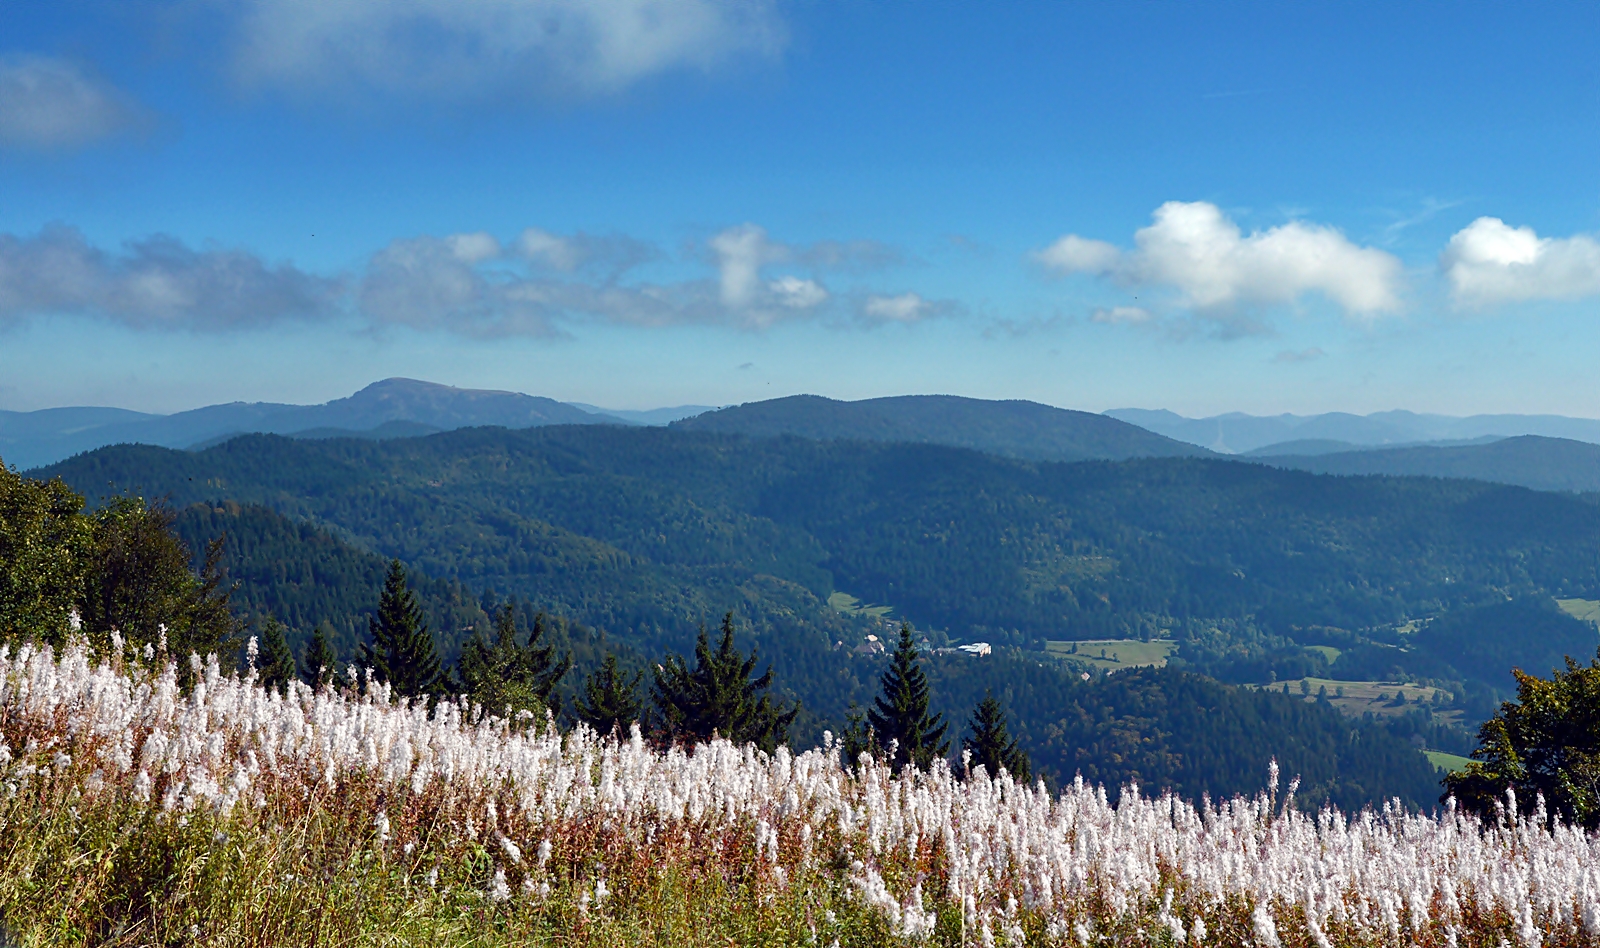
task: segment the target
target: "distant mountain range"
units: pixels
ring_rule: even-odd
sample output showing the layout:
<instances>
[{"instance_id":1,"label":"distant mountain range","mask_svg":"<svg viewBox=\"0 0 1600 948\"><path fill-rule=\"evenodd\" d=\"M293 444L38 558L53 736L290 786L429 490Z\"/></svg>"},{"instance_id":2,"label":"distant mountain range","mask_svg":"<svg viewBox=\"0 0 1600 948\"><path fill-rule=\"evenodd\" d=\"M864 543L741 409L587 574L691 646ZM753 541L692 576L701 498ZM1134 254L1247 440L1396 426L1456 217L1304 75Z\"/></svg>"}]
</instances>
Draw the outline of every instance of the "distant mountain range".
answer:
<instances>
[{"instance_id":1,"label":"distant mountain range","mask_svg":"<svg viewBox=\"0 0 1600 948\"><path fill-rule=\"evenodd\" d=\"M276 433L308 438L356 437L380 439L415 436L473 426L535 427L556 424L662 424L705 409L696 405L642 412L612 411L513 392L468 389L393 377L370 385L351 396L318 405L235 402L164 415L109 408L59 408L28 412L0 411L0 462L21 469L35 468L112 443L137 443L179 448L206 447L242 433Z\"/></svg>"},{"instance_id":2,"label":"distant mountain range","mask_svg":"<svg viewBox=\"0 0 1600 948\"><path fill-rule=\"evenodd\" d=\"M672 423L674 429L765 437L789 435L811 439L925 443L973 449L1000 456L1043 461L1119 460L1139 457L1208 456L1211 452L1110 417L1017 400L997 401L942 395L897 396L848 402L811 395L800 395L723 408Z\"/></svg>"},{"instance_id":3,"label":"distant mountain range","mask_svg":"<svg viewBox=\"0 0 1600 948\"><path fill-rule=\"evenodd\" d=\"M1539 490L1600 492L1600 445L1568 439L1524 435L1475 444L1447 446L1425 445L1277 455L1252 453L1250 460L1271 466L1326 474L1422 476L1460 478L1521 486Z\"/></svg>"},{"instance_id":4,"label":"distant mountain range","mask_svg":"<svg viewBox=\"0 0 1600 948\"><path fill-rule=\"evenodd\" d=\"M1018 400L987 400L944 395L911 395L845 402L814 395L797 395L717 409L692 405L639 411L607 409L514 392L468 389L395 377L374 383L350 396L318 405L234 402L164 416L104 407L67 407L28 412L0 412L0 463L26 471L110 444L131 443L199 450L247 433L283 434L300 439L357 438L371 440L416 437L466 427L496 426L517 429L557 425L671 426L678 430L751 436L935 444L1032 461L1074 461L1232 454L1239 460L1319 473L1408 475L1474 479L1546 490L1600 492L1600 420L1548 415L1485 415L1458 417L1392 411L1363 416L1348 414L1253 416L1236 413L1192 420L1168 411L1120 409L1097 415Z\"/></svg>"},{"instance_id":5,"label":"distant mountain range","mask_svg":"<svg viewBox=\"0 0 1600 948\"><path fill-rule=\"evenodd\" d=\"M1310 454L1372 446L1396 446L1432 442L1464 442L1493 437L1505 438L1527 435L1600 443L1600 420L1551 415L1494 414L1460 417L1389 410L1362 416L1339 412L1305 416L1296 415L1254 416L1236 412L1204 418L1188 418L1166 410L1114 409L1104 414L1171 438L1227 454L1248 454L1276 444L1284 447L1275 453ZM1330 446L1305 445L1303 449L1290 451L1285 442L1339 442Z\"/></svg>"}]
</instances>

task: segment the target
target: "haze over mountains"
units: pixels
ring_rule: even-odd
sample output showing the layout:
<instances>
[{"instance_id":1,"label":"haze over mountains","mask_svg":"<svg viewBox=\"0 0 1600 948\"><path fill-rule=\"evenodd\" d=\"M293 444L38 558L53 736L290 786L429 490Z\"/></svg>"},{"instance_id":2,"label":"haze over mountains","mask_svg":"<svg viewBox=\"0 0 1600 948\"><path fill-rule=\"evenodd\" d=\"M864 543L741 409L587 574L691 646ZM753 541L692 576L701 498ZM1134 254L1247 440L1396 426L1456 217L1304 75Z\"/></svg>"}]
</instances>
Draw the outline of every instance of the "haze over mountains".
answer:
<instances>
[{"instance_id":1,"label":"haze over mountains","mask_svg":"<svg viewBox=\"0 0 1600 948\"><path fill-rule=\"evenodd\" d=\"M466 389L401 378L393 378L374 383L346 398L315 405L237 402L210 406L165 416L105 408L59 408L25 413L0 411L0 457L13 466L25 469L47 464L108 444L137 443L180 448L203 446L243 433L276 433L312 437L351 436L404 437L463 427L495 425L518 429L553 424L635 423L629 418L601 414L548 398L511 392Z\"/></svg>"},{"instance_id":2,"label":"haze over mountains","mask_svg":"<svg viewBox=\"0 0 1600 948\"><path fill-rule=\"evenodd\" d=\"M136 443L178 448L204 448L244 433L285 434L303 438L358 437L382 439L415 436L466 427L495 426L518 429L567 424L680 425L693 430L765 436L792 435L811 438L935 443L1032 460L1066 461L1204 455L1210 452L1106 416L1021 401L996 401L948 396L904 396L846 402L806 394L711 411L699 405L641 411L617 411L512 392L471 390L399 378L374 383L347 398L309 406L268 403L230 403L164 416L102 408L61 408L28 413L0 412L0 459L23 470L38 467L108 444Z\"/></svg>"},{"instance_id":3,"label":"haze over mountains","mask_svg":"<svg viewBox=\"0 0 1600 948\"><path fill-rule=\"evenodd\" d=\"M1283 449L1274 453L1325 453L1331 448L1349 449L1364 446L1393 446L1432 442L1457 442L1532 435L1600 444L1600 420L1553 415L1488 414L1460 417L1395 410L1362 415L1334 412L1306 416L1287 414L1261 417L1236 412L1203 418L1187 418L1168 410L1112 409L1104 414L1181 441L1199 445L1222 454L1246 454L1278 444ZM1290 450L1292 442L1308 442L1295 452Z\"/></svg>"},{"instance_id":4,"label":"haze over mountains","mask_svg":"<svg viewBox=\"0 0 1600 948\"><path fill-rule=\"evenodd\" d=\"M1235 413L1193 420L1167 411L1117 409L1099 415L1019 400L987 400L944 395L909 395L846 402L814 395L797 395L717 409L693 405L647 410L614 410L514 392L466 389L402 378L378 381L350 396L318 405L235 402L164 415L101 407L64 407L31 412L0 412L0 461L19 469L37 468L108 444L135 443L198 450L246 433L277 433L304 439L352 437L374 440L413 437L466 427L496 426L517 429L569 424L668 425L687 431L774 437L939 444L1032 461L1124 460L1129 458L1233 455L1239 460L1329 474L1430 476L1474 479L1546 490L1600 491L1600 420L1548 415L1481 415L1462 418L1394 411L1361 416L1349 414L1254 416Z\"/></svg>"}]
</instances>

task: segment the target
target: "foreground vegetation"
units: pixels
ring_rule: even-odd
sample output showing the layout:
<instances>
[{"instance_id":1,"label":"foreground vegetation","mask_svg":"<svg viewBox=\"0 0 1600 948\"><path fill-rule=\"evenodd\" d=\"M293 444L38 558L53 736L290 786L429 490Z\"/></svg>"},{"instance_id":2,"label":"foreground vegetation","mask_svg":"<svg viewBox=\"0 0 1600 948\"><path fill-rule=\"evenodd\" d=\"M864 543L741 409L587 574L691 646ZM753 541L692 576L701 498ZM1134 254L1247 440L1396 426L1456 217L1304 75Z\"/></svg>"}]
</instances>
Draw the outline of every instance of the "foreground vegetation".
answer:
<instances>
[{"instance_id":1,"label":"foreground vegetation","mask_svg":"<svg viewBox=\"0 0 1600 948\"><path fill-rule=\"evenodd\" d=\"M295 681L281 692L193 659L194 688L181 690L177 665L112 651L97 662L80 638L59 654L46 647L0 648L0 907L10 944L428 944L821 945L935 944L1578 945L1600 939L1600 839L1538 812L1522 817L1514 801L1489 825L1451 807L1435 819L1391 807L1349 818L1331 809L1308 815L1290 805L1296 786L1251 798L1192 804L1127 788L1114 806L1102 790L1077 781L1058 796L976 768L963 780L937 758L926 771L863 758L845 767L834 744L800 754L714 741L659 751L643 740L503 721L464 704L391 701L388 689L315 691Z\"/></svg>"}]
</instances>

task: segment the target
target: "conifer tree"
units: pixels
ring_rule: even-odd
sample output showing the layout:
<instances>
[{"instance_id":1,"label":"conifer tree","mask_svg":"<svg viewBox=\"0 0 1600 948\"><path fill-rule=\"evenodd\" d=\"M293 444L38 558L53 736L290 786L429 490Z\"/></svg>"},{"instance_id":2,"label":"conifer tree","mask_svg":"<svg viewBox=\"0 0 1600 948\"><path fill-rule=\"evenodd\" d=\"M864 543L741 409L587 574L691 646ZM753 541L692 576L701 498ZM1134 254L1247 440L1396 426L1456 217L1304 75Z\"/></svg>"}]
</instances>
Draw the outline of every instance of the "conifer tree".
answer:
<instances>
[{"instance_id":1,"label":"conifer tree","mask_svg":"<svg viewBox=\"0 0 1600 948\"><path fill-rule=\"evenodd\" d=\"M883 747L894 746L893 766L897 771L908 764L920 769L928 768L933 759L948 754L949 741L944 738L948 726L941 715L929 713L929 689L925 675L919 663L909 624L902 624L898 643L887 669L881 679L881 694L866 714L878 741Z\"/></svg>"},{"instance_id":2,"label":"conifer tree","mask_svg":"<svg viewBox=\"0 0 1600 948\"><path fill-rule=\"evenodd\" d=\"M968 724L973 736L964 742L964 747L970 754L967 765L968 769L981 764L990 777L997 776L1002 768L1020 783L1027 783L1031 776L1031 762L1016 740L1009 736L1007 717L1000 703L990 691L986 690L985 696L975 710Z\"/></svg>"},{"instance_id":3,"label":"conifer tree","mask_svg":"<svg viewBox=\"0 0 1600 948\"><path fill-rule=\"evenodd\" d=\"M846 725L840 735L838 744L842 761L846 768L852 771L856 770L861 754L866 753L876 756L882 756L882 749L879 744L874 729L866 721L866 714L853 700L846 713Z\"/></svg>"},{"instance_id":4,"label":"conifer tree","mask_svg":"<svg viewBox=\"0 0 1600 948\"><path fill-rule=\"evenodd\" d=\"M643 676L643 672L635 672L631 677L619 670L616 655L608 652L599 669L587 676L582 693L574 701L574 710L578 718L601 734L625 733L631 724L639 720L644 705L637 690Z\"/></svg>"},{"instance_id":5,"label":"conifer tree","mask_svg":"<svg viewBox=\"0 0 1600 948\"><path fill-rule=\"evenodd\" d=\"M495 612L495 640L491 643L477 633L465 644L458 667L463 689L469 698L493 714L513 717L524 711L542 719L545 711L559 712L559 696L552 691L571 666L570 652L557 659L554 644L542 644L547 630L543 612L536 615L526 644L519 644L515 605L508 601Z\"/></svg>"},{"instance_id":6,"label":"conifer tree","mask_svg":"<svg viewBox=\"0 0 1600 948\"><path fill-rule=\"evenodd\" d=\"M269 615L264 623L259 647L258 680L264 686L281 692L296 675L295 659L286 638L284 626L274 617Z\"/></svg>"},{"instance_id":7,"label":"conifer tree","mask_svg":"<svg viewBox=\"0 0 1600 948\"><path fill-rule=\"evenodd\" d=\"M398 696L408 697L438 694L445 689L445 681L432 635L425 622L415 595L409 588L404 569L397 559L389 567L377 614L368 625L373 642L361 644L361 663L371 669L376 679L389 684Z\"/></svg>"},{"instance_id":8,"label":"conifer tree","mask_svg":"<svg viewBox=\"0 0 1600 948\"><path fill-rule=\"evenodd\" d=\"M312 637L303 651L300 670L301 678L314 689L319 689L337 679L338 666L336 652L323 625L319 624L314 630Z\"/></svg>"},{"instance_id":9,"label":"conifer tree","mask_svg":"<svg viewBox=\"0 0 1600 948\"><path fill-rule=\"evenodd\" d=\"M682 656L671 656L655 670L654 697L664 730L670 736L704 743L716 733L738 744L752 743L769 752L787 738L787 729L798 714L798 705L786 711L773 703L770 694L756 694L769 688L773 679L770 667L757 680L749 678L758 658L753 650L747 660L735 647L732 612L723 617L721 641L713 653L705 627L701 627L696 646L696 668L690 669Z\"/></svg>"}]
</instances>

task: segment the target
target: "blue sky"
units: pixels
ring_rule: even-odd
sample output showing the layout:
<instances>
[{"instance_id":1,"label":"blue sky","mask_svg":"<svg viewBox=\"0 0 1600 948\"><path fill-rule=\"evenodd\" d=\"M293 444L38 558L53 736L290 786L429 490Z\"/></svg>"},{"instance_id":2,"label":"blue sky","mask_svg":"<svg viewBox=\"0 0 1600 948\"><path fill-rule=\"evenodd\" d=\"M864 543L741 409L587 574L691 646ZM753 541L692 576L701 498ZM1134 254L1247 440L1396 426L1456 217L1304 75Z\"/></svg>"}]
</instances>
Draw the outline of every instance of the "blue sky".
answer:
<instances>
[{"instance_id":1,"label":"blue sky","mask_svg":"<svg viewBox=\"0 0 1600 948\"><path fill-rule=\"evenodd\" d=\"M1592 4L724 3L713 0L213 0L23 3L0 7L0 409L98 403L163 412L228 400L324 401L393 374L627 408L730 403L807 391L844 398L923 392L1026 398L1072 408L1165 407L1188 414L1342 411L1547 412L1600 417L1600 8Z\"/></svg>"}]
</instances>

